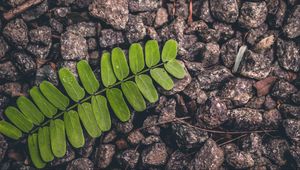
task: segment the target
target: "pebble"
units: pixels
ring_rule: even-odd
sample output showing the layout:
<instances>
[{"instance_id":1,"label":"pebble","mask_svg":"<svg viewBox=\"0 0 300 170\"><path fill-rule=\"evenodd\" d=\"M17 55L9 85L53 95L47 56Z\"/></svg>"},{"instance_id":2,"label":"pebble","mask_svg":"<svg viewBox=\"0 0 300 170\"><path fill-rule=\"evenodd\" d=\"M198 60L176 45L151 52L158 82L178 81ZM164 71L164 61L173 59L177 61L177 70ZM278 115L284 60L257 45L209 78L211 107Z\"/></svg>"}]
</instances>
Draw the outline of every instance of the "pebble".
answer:
<instances>
[{"instance_id":1,"label":"pebble","mask_svg":"<svg viewBox=\"0 0 300 170\"><path fill-rule=\"evenodd\" d=\"M48 0L44 0L41 4L38 4L38 5L34 7L29 9L23 13L21 14L22 18L26 21L31 21L37 19L47 12L49 8L48 4Z\"/></svg>"},{"instance_id":2,"label":"pebble","mask_svg":"<svg viewBox=\"0 0 300 170\"><path fill-rule=\"evenodd\" d=\"M87 158L80 158L75 160L74 160L70 163L68 165L66 169L67 170L92 170L94 169L94 165L92 161Z\"/></svg>"},{"instance_id":3,"label":"pebble","mask_svg":"<svg viewBox=\"0 0 300 170\"><path fill-rule=\"evenodd\" d=\"M293 141L295 142L299 142L300 140L300 120L290 119L285 119L282 124L285 130L286 135Z\"/></svg>"},{"instance_id":4,"label":"pebble","mask_svg":"<svg viewBox=\"0 0 300 170\"><path fill-rule=\"evenodd\" d=\"M31 75L35 70L36 72L36 64L32 57L23 52L14 52L13 55L12 55L15 62L15 64L17 68L22 74L26 76Z\"/></svg>"},{"instance_id":5,"label":"pebble","mask_svg":"<svg viewBox=\"0 0 300 170\"><path fill-rule=\"evenodd\" d=\"M177 150L175 151L171 154L166 166L166 170L171 170L186 169L191 158L189 157L192 157L184 153L179 150Z\"/></svg>"},{"instance_id":6,"label":"pebble","mask_svg":"<svg viewBox=\"0 0 300 170\"><path fill-rule=\"evenodd\" d=\"M80 35L86 38L89 37L95 37L97 33L96 26L97 25L93 22L81 22L76 24L75 24L68 27L65 29L69 32L73 32L72 33Z\"/></svg>"},{"instance_id":7,"label":"pebble","mask_svg":"<svg viewBox=\"0 0 300 170\"><path fill-rule=\"evenodd\" d=\"M208 169L219 169L224 161L224 153L222 149L218 146L214 140L210 139L208 139L204 144L202 148L197 152L195 156L191 161L188 166L188 168L189 170Z\"/></svg>"},{"instance_id":8,"label":"pebble","mask_svg":"<svg viewBox=\"0 0 300 170\"><path fill-rule=\"evenodd\" d=\"M130 133L129 134L127 138L127 140L131 145L135 145L139 144L142 140L144 140L145 137L144 136L140 131L136 130L137 131L134 131Z\"/></svg>"},{"instance_id":9,"label":"pebble","mask_svg":"<svg viewBox=\"0 0 300 170\"><path fill-rule=\"evenodd\" d=\"M146 35L146 29L144 25L141 17L133 15L129 15L129 19L126 28L126 32L125 34L127 39L129 43L132 43L137 42L143 39Z\"/></svg>"},{"instance_id":10,"label":"pebble","mask_svg":"<svg viewBox=\"0 0 300 170\"><path fill-rule=\"evenodd\" d=\"M300 33L300 5L296 5L292 10L292 11L288 18L286 23L283 28L283 32L285 33L288 38L294 38L299 37Z\"/></svg>"},{"instance_id":11,"label":"pebble","mask_svg":"<svg viewBox=\"0 0 300 170\"><path fill-rule=\"evenodd\" d=\"M290 83L284 80L280 80L274 83L271 93L271 96L275 98L276 99L284 101L289 101L291 99L291 95L297 92L298 91L296 87Z\"/></svg>"},{"instance_id":12,"label":"pebble","mask_svg":"<svg viewBox=\"0 0 300 170\"><path fill-rule=\"evenodd\" d=\"M15 81L19 79L19 74L16 67L15 67L11 61L6 61L8 62L0 63L0 80Z\"/></svg>"},{"instance_id":13,"label":"pebble","mask_svg":"<svg viewBox=\"0 0 300 170\"><path fill-rule=\"evenodd\" d=\"M247 108L239 108L235 109L229 110L228 115L229 117L229 121L232 122L232 126L236 128L237 129L254 130L260 128L263 122L263 119L261 111L259 110Z\"/></svg>"},{"instance_id":14,"label":"pebble","mask_svg":"<svg viewBox=\"0 0 300 170\"><path fill-rule=\"evenodd\" d=\"M3 33L4 37L8 39L9 41L10 42L18 48L21 49L26 47L29 41L28 34L28 29L26 24L24 21L24 20L18 18L9 22L3 29Z\"/></svg>"},{"instance_id":15,"label":"pebble","mask_svg":"<svg viewBox=\"0 0 300 170\"><path fill-rule=\"evenodd\" d=\"M61 54L63 59L66 60L77 60L84 59L88 57L88 48L86 40L84 37L78 34L75 34L71 32L65 32L61 37Z\"/></svg>"},{"instance_id":16,"label":"pebble","mask_svg":"<svg viewBox=\"0 0 300 170\"><path fill-rule=\"evenodd\" d=\"M139 152L138 152L133 149L127 149L129 150L122 151L122 152L118 154L116 158L119 163L122 167L127 167L127 166L132 169L134 169L136 166L138 162L140 156Z\"/></svg>"},{"instance_id":17,"label":"pebble","mask_svg":"<svg viewBox=\"0 0 300 170\"><path fill-rule=\"evenodd\" d=\"M165 144L163 143L156 143L151 146L150 146L143 150L141 157L142 163L144 167L150 167L161 166L166 164L168 154L167 153L167 149Z\"/></svg>"},{"instance_id":18,"label":"pebble","mask_svg":"<svg viewBox=\"0 0 300 170\"><path fill-rule=\"evenodd\" d=\"M156 10L159 5L159 2L161 1L155 0L138 0L140 1L133 0L129 0L128 4L129 10L129 11L134 13L135 12L140 12L151 11Z\"/></svg>"},{"instance_id":19,"label":"pebble","mask_svg":"<svg viewBox=\"0 0 300 170\"><path fill-rule=\"evenodd\" d=\"M254 160L253 159L251 154L243 151L239 151L227 155L226 157L226 161L228 164L236 169L244 169L253 167L255 164Z\"/></svg>"},{"instance_id":20,"label":"pebble","mask_svg":"<svg viewBox=\"0 0 300 170\"><path fill-rule=\"evenodd\" d=\"M122 33L123 32L115 31L112 29L103 29L100 34L99 41L101 47L104 48L110 47L122 44L125 42L124 37Z\"/></svg>"},{"instance_id":21,"label":"pebble","mask_svg":"<svg viewBox=\"0 0 300 170\"><path fill-rule=\"evenodd\" d=\"M116 151L115 146L116 145L108 144L100 144L100 146L96 149L96 153L95 157L97 164L96 162L96 167L101 168L107 168L110 164L112 162L113 156L114 156Z\"/></svg>"},{"instance_id":22,"label":"pebble","mask_svg":"<svg viewBox=\"0 0 300 170\"><path fill-rule=\"evenodd\" d=\"M166 22L167 24L168 18L168 14L166 9L164 8L159 8L156 13L156 16L154 26L157 28L163 26Z\"/></svg>"},{"instance_id":23,"label":"pebble","mask_svg":"<svg viewBox=\"0 0 300 170\"><path fill-rule=\"evenodd\" d=\"M160 135L160 127L157 125L154 124L158 123L158 116L156 115L151 115L149 116L145 119L143 123L143 127L148 127L142 130L149 134L158 135Z\"/></svg>"},{"instance_id":24,"label":"pebble","mask_svg":"<svg viewBox=\"0 0 300 170\"><path fill-rule=\"evenodd\" d=\"M114 28L118 30L124 30L128 21L129 18L128 13L129 15L128 4L128 0L95 0L89 6L89 11L91 15L99 19L100 19L109 24Z\"/></svg>"},{"instance_id":25,"label":"pebble","mask_svg":"<svg viewBox=\"0 0 300 170\"><path fill-rule=\"evenodd\" d=\"M297 48L297 45L292 41L287 41L280 39L278 39L276 44L277 48L276 52L278 57L278 62L281 67L287 70L292 70L290 71L298 72L300 69L300 55L299 48Z\"/></svg>"},{"instance_id":26,"label":"pebble","mask_svg":"<svg viewBox=\"0 0 300 170\"><path fill-rule=\"evenodd\" d=\"M1 60L4 56L5 58L5 56L9 49L9 46L8 45L2 36L0 36L0 58Z\"/></svg>"},{"instance_id":27,"label":"pebble","mask_svg":"<svg viewBox=\"0 0 300 170\"><path fill-rule=\"evenodd\" d=\"M210 0L210 9L213 16L214 17L219 20L225 22L230 23L232 23L236 22L237 19L239 14L239 9L237 0L220 1L216 0Z\"/></svg>"},{"instance_id":28,"label":"pebble","mask_svg":"<svg viewBox=\"0 0 300 170\"><path fill-rule=\"evenodd\" d=\"M288 143L286 140L280 139L275 139L268 141L265 145L266 151L265 156L278 165L282 166L283 165L285 164L287 160L286 160L285 156L288 152L289 148Z\"/></svg>"}]
</instances>

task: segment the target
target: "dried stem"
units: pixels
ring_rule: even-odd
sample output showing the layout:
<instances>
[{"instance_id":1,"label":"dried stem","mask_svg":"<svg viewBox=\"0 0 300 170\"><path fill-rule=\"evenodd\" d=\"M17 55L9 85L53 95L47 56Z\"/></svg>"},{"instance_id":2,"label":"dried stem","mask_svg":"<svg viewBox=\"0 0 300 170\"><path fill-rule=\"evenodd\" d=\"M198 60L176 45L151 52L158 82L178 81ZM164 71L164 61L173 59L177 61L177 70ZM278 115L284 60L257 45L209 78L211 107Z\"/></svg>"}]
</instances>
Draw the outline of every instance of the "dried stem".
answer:
<instances>
[{"instance_id":1,"label":"dried stem","mask_svg":"<svg viewBox=\"0 0 300 170\"><path fill-rule=\"evenodd\" d=\"M45 0L29 0L25 2L19 6L16 6L18 7L12 9L7 12L6 11L3 15L3 18L6 20L10 20L16 16L22 13L31 7L39 4Z\"/></svg>"},{"instance_id":2,"label":"dried stem","mask_svg":"<svg viewBox=\"0 0 300 170\"><path fill-rule=\"evenodd\" d=\"M193 21L192 14L193 13L192 0L190 0L189 3L189 13L188 22L190 25Z\"/></svg>"},{"instance_id":3,"label":"dried stem","mask_svg":"<svg viewBox=\"0 0 300 170\"><path fill-rule=\"evenodd\" d=\"M218 144L218 146L222 146L235 141L244 137L248 136L250 134L245 134L241 135L237 137L227 141L220 144Z\"/></svg>"},{"instance_id":4,"label":"dried stem","mask_svg":"<svg viewBox=\"0 0 300 170\"><path fill-rule=\"evenodd\" d=\"M136 131L138 131L149 128L154 126L163 125L165 124L174 122L180 120L184 120L192 118L190 117L182 117L180 118L175 118L170 120L158 122L159 123L152 124L148 126L144 126L140 128L136 129Z\"/></svg>"}]
</instances>

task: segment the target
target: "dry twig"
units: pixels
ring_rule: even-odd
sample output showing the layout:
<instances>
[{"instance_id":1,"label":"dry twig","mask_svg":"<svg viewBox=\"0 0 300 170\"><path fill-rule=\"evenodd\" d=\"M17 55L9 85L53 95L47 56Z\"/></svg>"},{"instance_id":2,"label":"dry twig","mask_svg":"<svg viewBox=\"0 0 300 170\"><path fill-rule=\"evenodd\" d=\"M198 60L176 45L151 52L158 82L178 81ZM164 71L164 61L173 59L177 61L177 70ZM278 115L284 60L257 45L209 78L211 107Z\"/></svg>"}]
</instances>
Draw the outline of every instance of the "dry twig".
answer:
<instances>
[{"instance_id":1,"label":"dry twig","mask_svg":"<svg viewBox=\"0 0 300 170\"><path fill-rule=\"evenodd\" d=\"M190 0L189 5L189 11L188 22L190 25L193 21L192 14L193 13L192 0Z\"/></svg>"},{"instance_id":2,"label":"dry twig","mask_svg":"<svg viewBox=\"0 0 300 170\"><path fill-rule=\"evenodd\" d=\"M10 20L16 16L22 13L31 7L39 4L45 0L29 0L25 2L19 6L16 6L18 7L12 9L7 12L6 11L3 15L3 18L6 20Z\"/></svg>"}]
</instances>

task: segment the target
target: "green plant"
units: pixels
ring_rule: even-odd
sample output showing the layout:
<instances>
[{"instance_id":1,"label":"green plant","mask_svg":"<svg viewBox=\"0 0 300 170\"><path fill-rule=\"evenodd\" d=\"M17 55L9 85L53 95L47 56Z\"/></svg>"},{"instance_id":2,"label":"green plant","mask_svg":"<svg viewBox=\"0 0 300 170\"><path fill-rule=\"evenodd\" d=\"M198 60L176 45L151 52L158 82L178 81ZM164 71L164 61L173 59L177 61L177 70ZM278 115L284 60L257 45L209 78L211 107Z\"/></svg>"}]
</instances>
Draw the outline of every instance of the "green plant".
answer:
<instances>
[{"instance_id":1,"label":"green plant","mask_svg":"<svg viewBox=\"0 0 300 170\"><path fill-rule=\"evenodd\" d=\"M69 142L73 147L78 148L83 147L85 142L83 132L82 125L91 137L99 137L103 131L108 131L111 127L111 120L108 105L119 120L124 122L130 119L130 112L127 102L135 110L139 112L146 109L146 104L145 99L151 103L158 101L158 94L156 88L153 83L152 78L165 90L171 90L173 87L173 81L169 74L178 79L182 79L185 75L185 71L182 65L176 60L177 50L177 43L173 40L168 40L163 47L161 57L158 44L156 40L149 40L145 46L145 58L142 46L137 43L131 45L129 51L129 66L123 51L119 48L113 48L112 53L104 52L101 59L101 81L104 87L99 90L100 84L87 61L83 60L77 63L77 70L82 87L73 74L66 68L61 68L58 74L66 95L49 82L44 80L37 88L36 86L30 89L30 94L31 100L26 97L22 96L17 99L17 107L10 106L5 110L5 114L10 122L4 120L0 121L0 132L9 137L16 140L29 136L27 141L29 151L33 164L38 168L42 168L56 157L60 158L64 156L66 152L66 135ZM73 101L71 106L70 98ZM150 76L146 74L150 71ZM123 93L127 101L124 100ZM99 95L105 92L105 95ZM129 74L131 69L132 75ZM145 63L147 67L145 70Z\"/></svg>"}]
</instances>

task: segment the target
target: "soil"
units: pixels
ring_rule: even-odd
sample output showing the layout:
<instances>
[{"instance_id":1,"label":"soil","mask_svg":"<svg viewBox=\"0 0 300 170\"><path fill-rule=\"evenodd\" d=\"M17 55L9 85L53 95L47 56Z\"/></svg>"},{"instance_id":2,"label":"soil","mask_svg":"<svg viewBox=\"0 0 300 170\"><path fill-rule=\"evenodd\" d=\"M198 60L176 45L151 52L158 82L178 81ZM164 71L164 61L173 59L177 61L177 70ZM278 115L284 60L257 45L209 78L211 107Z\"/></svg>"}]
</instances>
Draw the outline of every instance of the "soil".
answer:
<instances>
[{"instance_id":1,"label":"soil","mask_svg":"<svg viewBox=\"0 0 300 170\"><path fill-rule=\"evenodd\" d=\"M162 169L172 170L183 169L224 169L300 169L300 0L295 0L162 0L0 0L0 45L0 118L6 119L2 111L9 105L14 105L16 98L23 95L28 96L28 89L46 79L61 88L56 71L63 67L67 67L78 77L75 64L82 59L87 59L99 76L99 62L103 51L118 47L127 50L131 43L138 42L144 45L147 40L154 39L158 41L161 47L167 39L175 39L179 44L178 57L185 65L188 74L181 80L174 80L176 86L169 92L158 87L161 96L158 102L148 106L147 110L141 113L133 112L130 121L122 123L113 117L111 130L103 134L100 138L94 139L85 134L85 146L77 150L68 144L67 153L63 158L57 158L47 165L46 169L86 170L91 169ZM18 143L0 134L0 169L35 169L28 154L25 140ZM243 46L247 47L237 71L233 69L239 49Z\"/></svg>"}]
</instances>

